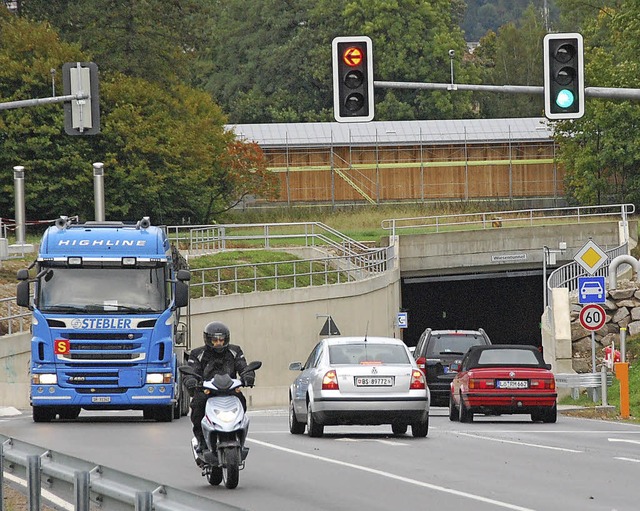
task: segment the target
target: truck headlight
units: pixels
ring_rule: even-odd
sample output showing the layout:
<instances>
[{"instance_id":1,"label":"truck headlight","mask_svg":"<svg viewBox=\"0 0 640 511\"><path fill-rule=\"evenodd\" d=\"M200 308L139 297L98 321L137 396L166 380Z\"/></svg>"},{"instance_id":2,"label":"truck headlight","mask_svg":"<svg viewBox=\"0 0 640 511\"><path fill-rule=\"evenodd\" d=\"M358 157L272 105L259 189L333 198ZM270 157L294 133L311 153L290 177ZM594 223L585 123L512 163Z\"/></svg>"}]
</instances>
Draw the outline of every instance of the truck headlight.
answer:
<instances>
[{"instance_id":1,"label":"truck headlight","mask_svg":"<svg viewBox=\"0 0 640 511\"><path fill-rule=\"evenodd\" d=\"M54 372L53 374L32 374L32 383L36 385L53 385L57 384L57 376Z\"/></svg>"},{"instance_id":2,"label":"truck headlight","mask_svg":"<svg viewBox=\"0 0 640 511\"><path fill-rule=\"evenodd\" d=\"M168 384L172 382L172 373L148 373L146 377L146 384Z\"/></svg>"}]
</instances>

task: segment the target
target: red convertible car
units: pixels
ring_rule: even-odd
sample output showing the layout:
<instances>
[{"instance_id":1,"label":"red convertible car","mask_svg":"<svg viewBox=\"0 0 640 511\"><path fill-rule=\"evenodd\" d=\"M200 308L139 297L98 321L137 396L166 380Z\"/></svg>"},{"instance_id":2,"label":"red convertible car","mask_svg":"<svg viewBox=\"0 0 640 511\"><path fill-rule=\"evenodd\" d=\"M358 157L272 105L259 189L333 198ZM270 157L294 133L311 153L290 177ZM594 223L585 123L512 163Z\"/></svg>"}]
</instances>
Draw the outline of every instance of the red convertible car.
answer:
<instances>
[{"instance_id":1,"label":"red convertible car","mask_svg":"<svg viewBox=\"0 0 640 511\"><path fill-rule=\"evenodd\" d=\"M545 363L541 353L536 347L523 345L490 345L471 347L459 365L452 364L451 370L458 371L452 382L449 404L449 417L451 421L472 422L475 413L489 415L512 414L530 414L533 422L555 423L557 419L557 395L554 376L550 365Z\"/></svg>"}]
</instances>

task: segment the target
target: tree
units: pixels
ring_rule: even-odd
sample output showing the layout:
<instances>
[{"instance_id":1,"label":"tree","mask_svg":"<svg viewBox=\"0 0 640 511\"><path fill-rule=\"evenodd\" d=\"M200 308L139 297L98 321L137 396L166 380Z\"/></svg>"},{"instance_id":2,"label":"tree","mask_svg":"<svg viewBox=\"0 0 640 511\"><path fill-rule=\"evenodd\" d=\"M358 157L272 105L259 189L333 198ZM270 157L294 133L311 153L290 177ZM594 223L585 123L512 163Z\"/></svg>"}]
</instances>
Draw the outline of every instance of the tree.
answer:
<instances>
[{"instance_id":1,"label":"tree","mask_svg":"<svg viewBox=\"0 0 640 511\"><path fill-rule=\"evenodd\" d=\"M132 219L148 216L160 223L180 223L184 217L200 223L210 222L215 215L226 210L248 193L271 197L275 189L275 177L266 171L261 151L253 144L238 141L233 133L224 128L226 118L208 94L180 84L166 85L107 71L100 74L102 131L99 135L88 137L69 137L63 133L63 112L61 104L0 111L0 169L24 164L27 218L49 220L64 214L93 218L93 203L86 200L92 185L91 162L102 161L105 165L105 198L107 218ZM51 96L50 69L60 69L64 62L89 60L76 46L60 42L55 31L49 25L30 22L23 18L4 15L0 17L0 102ZM0 210L13 211L13 185L9 173L0 173ZM59 79L55 84L59 95L61 86Z\"/></svg>"},{"instance_id":2,"label":"tree","mask_svg":"<svg viewBox=\"0 0 640 511\"><path fill-rule=\"evenodd\" d=\"M565 167L567 197L578 204L598 204L614 202L627 202L640 203L640 143L634 135L640 127L640 108L637 102L599 99L588 99L584 118L571 122L559 122L556 126L557 139L560 147L559 156ZM640 27L637 22L637 14L640 10L640 0L611 1L609 6L600 6L600 15L588 21L582 28L585 41L585 85L590 86L640 88L640 82L640 41Z\"/></svg>"},{"instance_id":3,"label":"tree","mask_svg":"<svg viewBox=\"0 0 640 511\"><path fill-rule=\"evenodd\" d=\"M540 12L529 6L519 24L509 23L501 27L497 33L490 32L480 40L480 45L473 55L483 67L484 75L483 83L498 85L543 85L543 67L542 40L546 32ZM478 95L480 101L482 116L490 118L519 117L534 117L542 115L544 105L542 96L519 94L486 93Z\"/></svg>"}]
</instances>

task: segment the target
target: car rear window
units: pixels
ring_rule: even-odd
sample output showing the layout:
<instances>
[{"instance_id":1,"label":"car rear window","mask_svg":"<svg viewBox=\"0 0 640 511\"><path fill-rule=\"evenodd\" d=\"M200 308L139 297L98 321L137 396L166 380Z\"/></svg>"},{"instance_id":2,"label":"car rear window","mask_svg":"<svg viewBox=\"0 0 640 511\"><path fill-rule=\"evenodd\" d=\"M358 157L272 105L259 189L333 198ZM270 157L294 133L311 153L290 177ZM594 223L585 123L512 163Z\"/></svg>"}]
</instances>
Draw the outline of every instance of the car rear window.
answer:
<instances>
[{"instance_id":1,"label":"car rear window","mask_svg":"<svg viewBox=\"0 0 640 511\"><path fill-rule=\"evenodd\" d=\"M477 365L493 365L526 366L539 366L540 363L535 353L529 350L507 349L498 349L494 350L484 350L479 355Z\"/></svg>"},{"instance_id":2,"label":"car rear window","mask_svg":"<svg viewBox=\"0 0 640 511\"><path fill-rule=\"evenodd\" d=\"M432 338L427 351L427 357L451 354L458 354L462 355L466 353L471 346L480 345L485 345L486 343L485 339L480 335L450 334L445 334Z\"/></svg>"},{"instance_id":3,"label":"car rear window","mask_svg":"<svg viewBox=\"0 0 640 511\"><path fill-rule=\"evenodd\" d=\"M409 364L410 362L405 347L398 345L368 344L350 344L329 346L329 357L331 365L348 364L365 364L372 363L395 364Z\"/></svg>"}]
</instances>

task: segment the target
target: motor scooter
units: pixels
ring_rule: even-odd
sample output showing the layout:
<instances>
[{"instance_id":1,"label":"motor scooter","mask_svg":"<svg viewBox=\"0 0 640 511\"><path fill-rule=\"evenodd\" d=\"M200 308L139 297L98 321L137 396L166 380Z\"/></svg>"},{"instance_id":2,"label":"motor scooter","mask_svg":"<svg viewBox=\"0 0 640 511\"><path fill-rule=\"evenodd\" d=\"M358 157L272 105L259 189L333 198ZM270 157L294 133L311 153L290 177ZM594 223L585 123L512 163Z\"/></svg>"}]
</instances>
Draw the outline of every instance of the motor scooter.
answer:
<instances>
[{"instance_id":1,"label":"motor scooter","mask_svg":"<svg viewBox=\"0 0 640 511\"><path fill-rule=\"evenodd\" d=\"M226 374L216 375L213 379L204 381L189 365L178 368L182 374L196 377L200 382L200 388L208 397L205 408L205 415L202 421L202 428L208 449L201 452L198 451L198 440L193 436L191 444L194 460L211 485L219 485L222 481L227 488L232 489L237 487L239 480L239 471L244 468L249 449L245 444L249 426L249 418L245 413L241 401L237 395L237 389L244 386L242 377L234 379ZM261 367L262 362L255 361L248 364L245 371L255 371Z\"/></svg>"}]
</instances>

